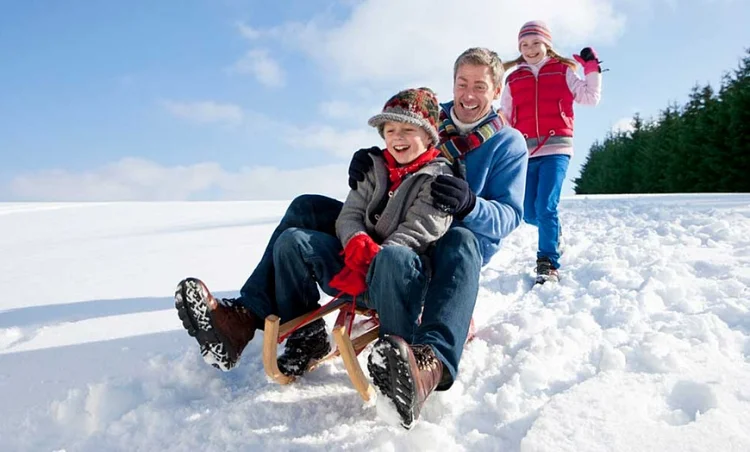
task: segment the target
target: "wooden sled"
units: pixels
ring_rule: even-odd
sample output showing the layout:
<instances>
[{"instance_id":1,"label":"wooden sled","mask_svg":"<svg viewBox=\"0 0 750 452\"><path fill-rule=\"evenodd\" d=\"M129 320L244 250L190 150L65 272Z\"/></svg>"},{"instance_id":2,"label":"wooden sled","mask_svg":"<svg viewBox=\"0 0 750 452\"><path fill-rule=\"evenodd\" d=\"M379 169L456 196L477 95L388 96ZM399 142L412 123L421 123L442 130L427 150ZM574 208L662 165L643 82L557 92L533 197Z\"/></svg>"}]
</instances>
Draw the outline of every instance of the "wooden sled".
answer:
<instances>
[{"instance_id":1,"label":"wooden sled","mask_svg":"<svg viewBox=\"0 0 750 452\"><path fill-rule=\"evenodd\" d=\"M364 401L369 401L374 394L374 390L365 376L359 363L357 357L371 342L378 338L379 328L379 322L376 313L372 310L364 310L356 307L354 302L336 298L317 310L282 324L279 317L275 315L268 316L265 320L265 325L263 351L263 363L266 374L275 381L285 385L294 381L295 377L285 375L279 370L277 360L277 346L296 330L314 321L338 310L339 312L333 330L333 336L335 345L330 353L319 360L311 362L306 371L312 370L322 363L337 356L341 356L350 379L355 388ZM354 322L356 315L363 316L361 320Z\"/></svg>"}]
</instances>

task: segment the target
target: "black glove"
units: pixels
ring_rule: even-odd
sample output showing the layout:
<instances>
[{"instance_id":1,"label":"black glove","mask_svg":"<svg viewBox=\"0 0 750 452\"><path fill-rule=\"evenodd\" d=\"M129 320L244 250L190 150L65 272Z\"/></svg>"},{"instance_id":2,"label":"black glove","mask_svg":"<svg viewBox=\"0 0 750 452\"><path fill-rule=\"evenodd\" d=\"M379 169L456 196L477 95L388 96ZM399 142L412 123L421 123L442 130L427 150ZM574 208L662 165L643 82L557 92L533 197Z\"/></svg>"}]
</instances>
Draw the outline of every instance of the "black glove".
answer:
<instances>
[{"instance_id":1,"label":"black glove","mask_svg":"<svg viewBox=\"0 0 750 452\"><path fill-rule=\"evenodd\" d=\"M364 181L366 173L372 168L374 163L369 154L376 155L382 155L383 150L376 146L360 149L354 153L349 167L348 174L349 175L348 184L352 190L356 190L358 182Z\"/></svg>"},{"instance_id":2,"label":"black glove","mask_svg":"<svg viewBox=\"0 0 750 452\"><path fill-rule=\"evenodd\" d=\"M573 57L577 62L583 66L584 74L588 75L589 73L596 72L603 72L601 65L602 61L598 59L598 56L596 51L590 47L586 47L581 50L580 54L573 55Z\"/></svg>"},{"instance_id":3,"label":"black glove","mask_svg":"<svg viewBox=\"0 0 750 452\"><path fill-rule=\"evenodd\" d=\"M431 193L434 202L434 206L444 212L451 214L458 220L462 220L474 209L476 202L476 196L471 190L465 179L465 170L462 164L457 160L453 165L453 169L455 176L441 175L437 176L431 187Z\"/></svg>"},{"instance_id":4,"label":"black glove","mask_svg":"<svg viewBox=\"0 0 750 452\"><path fill-rule=\"evenodd\" d=\"M581 50L580 54L581 58L585 61L591 61L593 60L599 62L597 63L602 63L598 60L598 56L595 50L594 50L590 47L586 47Z\"/></svg>"}]
</instances>

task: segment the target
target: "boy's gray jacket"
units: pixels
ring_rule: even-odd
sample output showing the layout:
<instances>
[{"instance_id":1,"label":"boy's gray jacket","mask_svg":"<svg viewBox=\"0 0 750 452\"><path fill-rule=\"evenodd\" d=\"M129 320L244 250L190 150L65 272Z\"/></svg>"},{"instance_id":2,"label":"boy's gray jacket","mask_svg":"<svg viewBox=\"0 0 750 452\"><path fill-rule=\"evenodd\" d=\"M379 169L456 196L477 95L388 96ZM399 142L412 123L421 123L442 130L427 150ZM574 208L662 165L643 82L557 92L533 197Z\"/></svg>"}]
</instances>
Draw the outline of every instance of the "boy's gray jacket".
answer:
<instances>
[{"instance_id":1,"label":"boy's gray jacket","mask_svg":"<svg viewBox=\"0 0 750 452\"><path fill-rule=\"evenodd\" d=\"M357 184L357 190L351 190L336 221L336 229L338 237L344 247L353 236L359 233L366 232L377 242L383 245L402 245L413 249L419 253L424 252L429 245L446 233L452 221L452 216L433 207L430 184L438 174L453 175L447 159L439 157L428 163L414 173L406 176L395 192L389 195L386 191L389 177L384 157L371 155L374 162L373 168L366 173L365 180ZM390 196L387 205L373 225L371 219L371 213L385 196Z\"/></svg>"}]
</instances>

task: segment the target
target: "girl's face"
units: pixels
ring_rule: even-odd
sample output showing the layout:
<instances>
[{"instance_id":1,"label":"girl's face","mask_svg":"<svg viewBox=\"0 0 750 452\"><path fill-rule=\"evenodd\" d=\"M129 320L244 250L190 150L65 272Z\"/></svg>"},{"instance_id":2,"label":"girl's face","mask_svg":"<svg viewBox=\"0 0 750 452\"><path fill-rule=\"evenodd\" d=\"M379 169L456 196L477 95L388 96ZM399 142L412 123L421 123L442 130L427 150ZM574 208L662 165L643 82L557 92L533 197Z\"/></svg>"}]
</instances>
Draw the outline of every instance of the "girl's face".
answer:
<instances>
[{"instance_id":1,"label":"girl's face","mask_svg":"<svg viewBox=\"0 0 750 452\"><path fill-rule=\"evenodd\" d=\"M535 64L540 62L547 56L548 50L547 46L539 38L532 35L522 38L520 42L520 49L525 61L529 64Z\"/></svg>"},{"instance_id":2,"label":"girl's face","mask_svg":"<svg viewBox=\"0 0 750 452\"><path fill-rule=\"evenodd\" d=\"M407 164L413 161L429 149L431 142L430 135L421 127L407 123L395 122L389 121L384 124L383 134L386 144L387 150L399 164Z\"/></svg>"}]
</instances>

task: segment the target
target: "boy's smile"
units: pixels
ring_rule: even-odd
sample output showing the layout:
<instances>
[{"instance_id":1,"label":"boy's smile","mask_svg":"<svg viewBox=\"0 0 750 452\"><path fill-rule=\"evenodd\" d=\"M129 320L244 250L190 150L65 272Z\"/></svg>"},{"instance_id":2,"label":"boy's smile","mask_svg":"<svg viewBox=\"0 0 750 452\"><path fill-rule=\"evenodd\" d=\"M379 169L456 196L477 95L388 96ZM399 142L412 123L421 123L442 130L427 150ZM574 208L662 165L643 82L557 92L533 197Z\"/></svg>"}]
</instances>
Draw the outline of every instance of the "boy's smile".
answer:
<instances>
[{"instance_id":1,"label":"boy's smile","mask_svg":"<svg viewBox=\"0 0 750 452\"><path fill-rule=\"evenodd\" d=\"M383 134L386 144L387 150L400 165L407 164L413 161L430 148L431 142L429 135L423 128L412 124L392 121L389 121L384 124Z\"/></svg>"}]
</instances>

